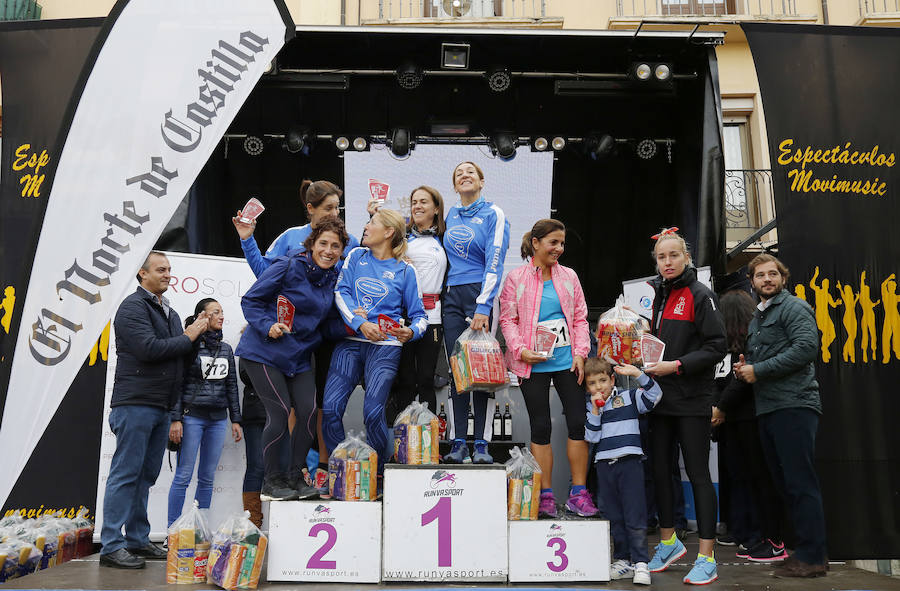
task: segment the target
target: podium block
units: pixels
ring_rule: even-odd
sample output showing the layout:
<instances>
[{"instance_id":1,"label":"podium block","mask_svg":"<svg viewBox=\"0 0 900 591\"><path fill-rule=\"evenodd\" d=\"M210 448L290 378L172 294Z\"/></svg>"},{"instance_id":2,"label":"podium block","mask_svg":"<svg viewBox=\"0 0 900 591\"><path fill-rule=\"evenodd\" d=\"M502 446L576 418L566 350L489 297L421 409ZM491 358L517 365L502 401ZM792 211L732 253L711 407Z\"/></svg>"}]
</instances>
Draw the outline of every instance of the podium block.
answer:
<instances>
[{"instance_id":1,"label":"podium block","mask_svg":"<svg viewBox=\"0 0 900 591\"><path fill-rule=\"evenodd\" d=\"M508 568L506 505L506 474L503 465L479 466L467 465L412 466L388 464L384 470L384 530L383 581L506 581Z\"/></svg>"},{"instance_id":2,"label":"podium block","mask_svg":"<svg viewBox=\"0 0 900 591\"><path fill-rule=\"evenodd\" d=\"M610 581L610 541L609 522L605 520L585 519L581 520L559 520L515 521L509 522L509 582L525 582Z\"/></svg>"},{"instance_id":3,"label":"podium block","mask_svg":"<svg viewBox=\"0 0 900 591\"><path fill-rule=\"evenodd\" d=\"M318 581L378 583L381 575L381 550L382 506L379 502L307 501L285 501L270 503L269 524L269 553L267 573L267 581Z\"/></svg>"}]
</instances>

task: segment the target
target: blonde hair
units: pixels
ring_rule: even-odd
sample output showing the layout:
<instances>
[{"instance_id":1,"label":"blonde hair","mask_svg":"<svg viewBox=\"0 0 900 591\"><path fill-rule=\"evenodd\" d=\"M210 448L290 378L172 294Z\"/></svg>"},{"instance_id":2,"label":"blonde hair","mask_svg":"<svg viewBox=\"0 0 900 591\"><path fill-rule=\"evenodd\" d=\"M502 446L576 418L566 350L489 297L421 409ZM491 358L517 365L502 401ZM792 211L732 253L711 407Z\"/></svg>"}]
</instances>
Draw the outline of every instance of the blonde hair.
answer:
<instances>
[{"instance_id":1,"label":"blonde hair","mask_svg":"<svg viewBox=\"0 0 900 591\"><path fill-rule=\"evenodd\" d=\"M400 261L405 254L407 249L406 230L406 223L404 218L399 212L389 209L381 208L374 214L373 218L377 218L378 223L386 227L394 230L391 240L392 255L396 259Z\"/></svg>"},{"instance_id":2,"label":"blonde hair","mask_svg":"<svg viewBox=\"0 0 900 591\"><path fill-rule=\"evenodd\" d=\"M656 259L657 249L659 245L665 241L674 240L678 242L686 257L689 263L693 261L691 255L688 245L685 240L681 235L674 231L665 232L665 228L662 234L660 234L652 251L651 252L651 256L655 263Z\"/></svg>"}]
</instances>

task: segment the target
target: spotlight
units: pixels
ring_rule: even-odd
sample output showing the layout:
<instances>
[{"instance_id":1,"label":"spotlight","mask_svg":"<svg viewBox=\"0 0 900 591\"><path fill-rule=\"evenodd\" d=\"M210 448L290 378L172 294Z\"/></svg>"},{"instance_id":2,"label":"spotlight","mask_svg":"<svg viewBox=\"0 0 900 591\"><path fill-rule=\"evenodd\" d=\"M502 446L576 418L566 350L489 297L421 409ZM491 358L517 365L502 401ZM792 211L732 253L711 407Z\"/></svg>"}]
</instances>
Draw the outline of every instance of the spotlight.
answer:
<instances>
[{"instance_id":1,"label":"spotlight","mask_svg":"<svg viewBox=\"0 0 900 591\"><path fill-rule=\"evenodd\" d=\"M310 139L310 134L308 129L292 127L285 135L282 147L290 153L297 153L308 147Z\"/></svg>"},{"instance_id":2,"label":"spotlight","mask_svg":"<svg viewBox=\"0 0 900 591\"><path fill-rule=\"evenodd\" d=\"M549 148L549 143L547 139L543 137L538 137L532 140L533 151L545 151Z\"/></svg>"},{"instance_id":3,"label":"spotlight","mask_svg":"<svg viewBox=\"0 0 900 591\"><path fill-rule=\"evenodd\" d=\"M352 145L353 145L354 150L359 151L365 151L368 147L368 142L366 138L362 137L356 137L353 141Z\"/></svg>"},{"instance_id":4,"label":"spotlight","mask_svg":"<svg viewBox=\"0 0 900 591\"><path fill-rule=\"evenodd\" d=\"M495 92L504 92L511 86L511 75L508 69L504 67L493 67L486 72L485 75L490 89Z\"/></svg>"},{"instance_id":5,"label":"spotlight","mask_svg":"<svg viewBox=\"0 0 900 591\"><path fill-rule=\"evenodd\" d=\"M587 155L594 160L602 160L612 154L615 146L615 140L611 135L607 134L600 136L593 134L585 139L584 144Z\"/></svg>"},{"instance_id":6,"label":"spotlight","mask_svg":"<svg viewBox=\"0 0 900 591\"><path fill-rule=\"evenodd\" d=\"M504 132L497 132L490 138L490 145L492 153L504 160L510 160L515 157L518 140L513 134Z\"/></svg>"},{"instance_id":7,"label":"spotlight","mask_svg":"<svg viewBox=\"0 0 900 591\"><path fill-rule=\"evenodd\" d=\"M243 147L246 153L251 156L258 156L264 151L264 144L262 139L256 136L249 135L244 138Z\"/></svg>"},{"instance_id":8,"label":"spotlight","mask_svg":"<svg viewBox=\"0 0 900 591\"><path fill-rule=\"evenodd\" d=\"M654 72L656 79L662 82L668 81L671 77L672 74L670 65L663 63L661 63L656 65Z\"/></svg>"},{"instance_id":9,"label":"spotlight","mask_svg":"<svg viewBox=\"0 0 900 591\"><path fill-rule=\"evenodd\" d=\"M441 48L441 67L445 69L468 69L470 47L468 44L454 43L442 43Z\"/></svg>"},{"instance_id":10,"label":"spotlight","mask_svg":"<svg viewBox=\"0 0 900 591\"><path fill-rule=\"evenodd\" d=\"M652 73L652 69L649 64L645 63L640 63L633 66L633 72L635 77L639 80L645 81L651 78Z\"/></svg>"},{"instance_id":11,"label":"spotlight","mask_svg":"<svg viewBox=\"0 0 900 591\"><path fill-rule=\"evenodd\" d=\"M342 136L335 139L335 144L337 149L342 152L346 150L350 147L350 141L346 136Z\"/></svg>"},{"instance_id":12,"label":"spotlight","mask_svg":"<svg viewBox=\"0 0 900 591\"><path fill-rule=\"evenodd\" d=\"M657 145L655 141L651 139L644 139L639 142L636 147L636 153L639 158L646 160L652 159L657 154Z\"/></svg>"},{"instance_id":13,"label":"spotlight","mask_svg":"<svg viewBox=\"0 0 900 591\"><path fill-rule=\"evenodd\" d=\"M401 88L408 90L412 90L420 86L423 80L424 76L423 70L416 64L407 60L401 64L396 71L397 81Z\"/></svg>"},{"instance_id":14,"label":"spotlight","mask_svg":"<svg viewBox=\"0 0 900 591\"><path fill-rule=\"evenodd\" d=\"M563 149L566 145L566 139L560 136L558 136L553 138L551 142L551 146L555 151L559 151Z\"/></svg>"},{"instance_id":15,"label":"spotlight","mask_svg":"<svg viewBox=\"0 0 900 591\"><path fill-rule=\"evenodd\" d=\"M409 129L403 128L394 128L391 132L389 147L392 153L398 157L404 157L408 155L413 146Z\"/></svg>"}]
</instances>

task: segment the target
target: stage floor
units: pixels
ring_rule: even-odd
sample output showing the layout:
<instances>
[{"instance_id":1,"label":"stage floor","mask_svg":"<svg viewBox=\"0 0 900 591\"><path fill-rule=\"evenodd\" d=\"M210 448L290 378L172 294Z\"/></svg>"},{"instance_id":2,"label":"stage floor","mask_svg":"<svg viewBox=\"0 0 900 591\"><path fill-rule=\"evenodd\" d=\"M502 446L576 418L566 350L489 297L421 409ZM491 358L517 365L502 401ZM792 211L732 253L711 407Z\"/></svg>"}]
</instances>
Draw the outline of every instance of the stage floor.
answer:
<instances>
[{"instance_id":1,"label":"stage floor","mask_svg":"<svg viewBox=\"0 0 900 591\"><path fill-rule=\"evenodd\" d=\"M825 578L795 580L773 578L772 566L740 561L726 556L733 556L733 550L717 546L717 557L719 561L719 580L704 588L755 591L791 590L802 591L859 590L872 591L900 591L900 579L877 574L851 567L842 563L832 563L830 572ZM57 589L174 591L178 589L218 589L210 585L166 585L165 580L165 561L148 561L146 569L130 571L100 567L98 554L84 559L72 561L63 565L5 583L0 589ZM318 590L333 591L388 588L393 589L424 589L430 591L451 588L491 588L514 587L533 589L640 589L645 587L633 585L629 579L604 583L552 584L536 585L500 584L383 583L378 585L356 584L312 583ZM691 566L685 559L675 564L666 572L653 575L653 583L648 589L663 591L688 589L681 581ZM259 587L276 591L287 591L293 589L310 589L311 583L261 583ZM695 556L697 551L696 537L688 538L688 556Z\"/></svg>"}]
</instances>

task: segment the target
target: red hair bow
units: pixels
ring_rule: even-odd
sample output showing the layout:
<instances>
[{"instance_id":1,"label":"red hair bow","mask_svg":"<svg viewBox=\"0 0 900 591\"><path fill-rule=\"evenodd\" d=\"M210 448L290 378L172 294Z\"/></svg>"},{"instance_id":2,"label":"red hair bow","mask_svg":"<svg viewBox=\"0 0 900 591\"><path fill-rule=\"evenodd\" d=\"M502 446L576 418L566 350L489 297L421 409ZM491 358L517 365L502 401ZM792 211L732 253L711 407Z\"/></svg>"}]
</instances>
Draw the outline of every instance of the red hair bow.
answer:
<instances>
[{"instance_id":1,"label":"red hair bow","mask_svg":"<svg viewBox=\"0 0 900 591\"><path fill-rule=\"evenodd\" d=\"M663 237L669 235L675 234L680 229L677 227L673 227L669 228L665 228L659 233L652 236L651 237L652 240L658 240Z\"/></svg>"}]
</instances>

